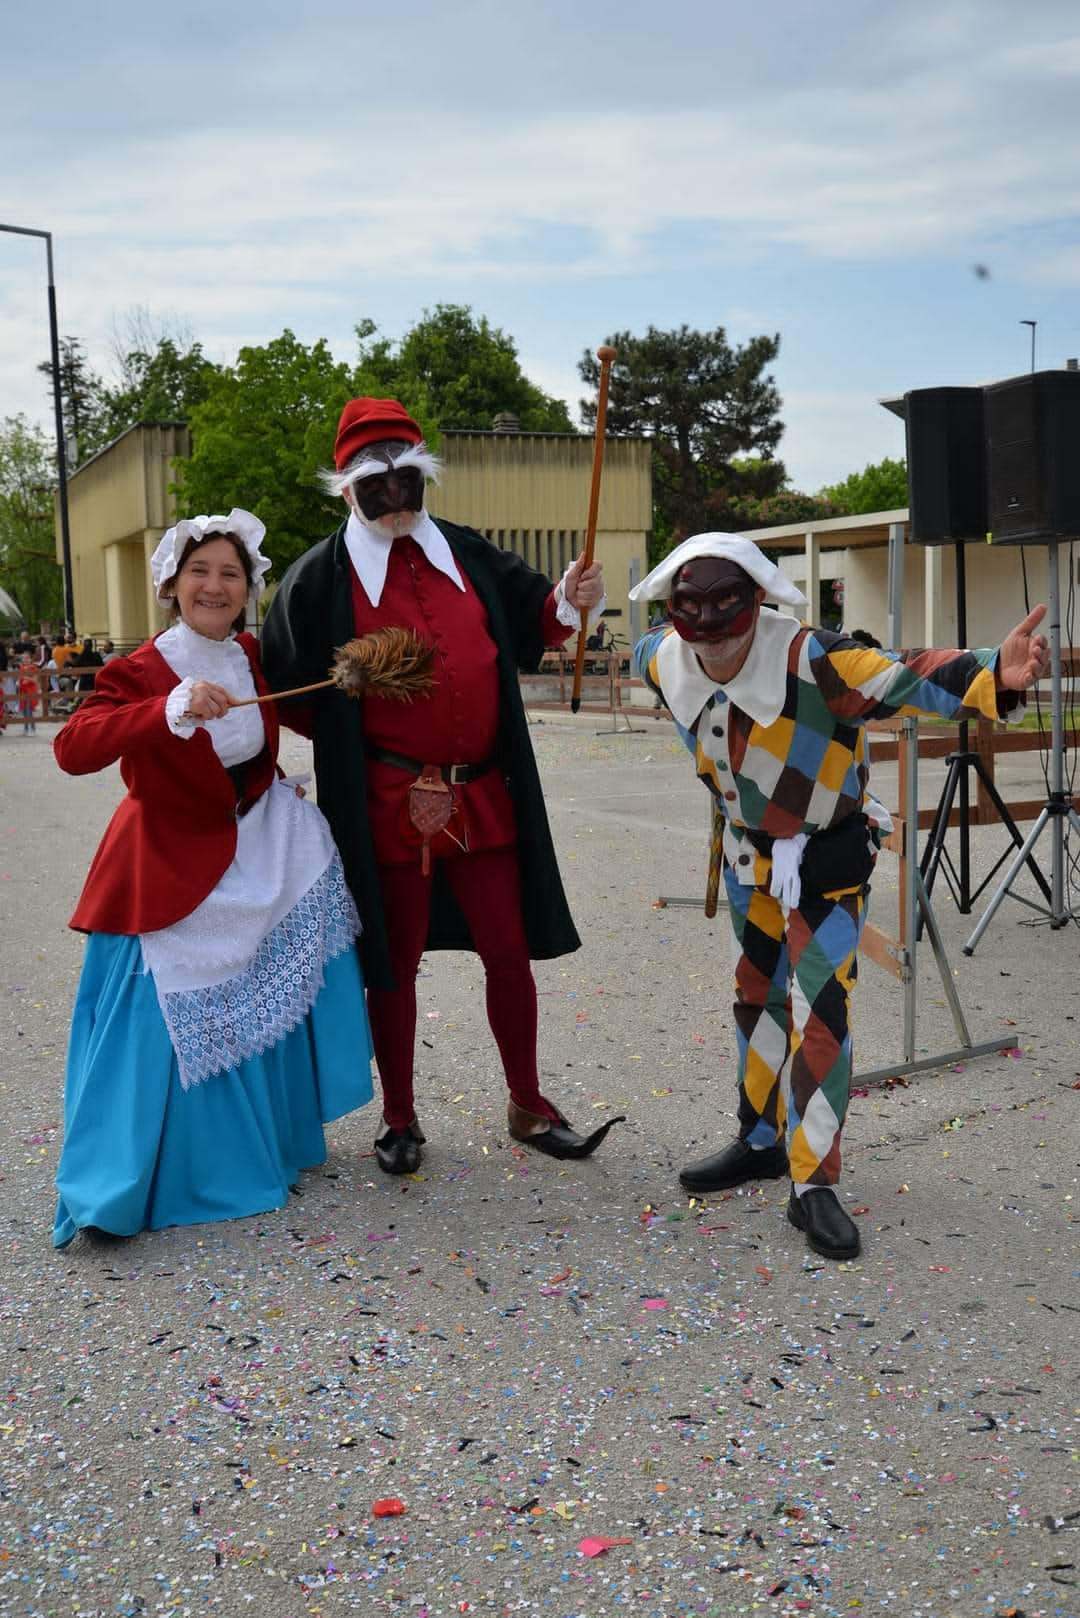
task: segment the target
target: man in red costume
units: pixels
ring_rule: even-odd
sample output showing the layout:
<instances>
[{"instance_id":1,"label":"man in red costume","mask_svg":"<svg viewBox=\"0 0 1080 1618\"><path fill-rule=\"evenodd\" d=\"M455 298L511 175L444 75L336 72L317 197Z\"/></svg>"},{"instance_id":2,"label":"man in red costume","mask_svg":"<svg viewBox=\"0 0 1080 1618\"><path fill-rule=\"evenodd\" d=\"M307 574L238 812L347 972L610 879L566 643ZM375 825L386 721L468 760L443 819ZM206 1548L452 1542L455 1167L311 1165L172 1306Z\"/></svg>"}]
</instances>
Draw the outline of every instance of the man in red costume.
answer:
<instances>
[{"instance_id":1,"label":"man in red costume","mask_svg":"<svg viewBox=\"0 0 1080 1618\"><path fill-rule=\"evenodd\" d=\"M424 507L424 481L439 474L417 424L396 400L350 400L340 418L328 488L343 497L350 513L334 535L314 546L286 573L263 627L263 669L272 687L283 690L325 677L338 645L376 630L403 626L435 649L435 688L407 704L369 695L357 702L333 688L304 703L283 703L284 721L313 739L319 805L331 824L363 924L360 942L376 1058L383 1090L383 1128L374 1144L379 1165L389 1174L409 1173L420 1164L423 1139L413 1097L417 967L424 949L475 948L486 969L486 1009L509 1085L509 1134L556 1157L586 1157L601 1143L610 1123L582 1138L538 1088L536 992L529 959L555 957L579 947L558 872L516 675L537 668L545 646L562 644L580 625L579 610L599 616L603 600L602 567L575 561L558 585L465 527L431 519ZM433 803L437 810L424 829L414 824Z\"/></svg>"}]
</instances>

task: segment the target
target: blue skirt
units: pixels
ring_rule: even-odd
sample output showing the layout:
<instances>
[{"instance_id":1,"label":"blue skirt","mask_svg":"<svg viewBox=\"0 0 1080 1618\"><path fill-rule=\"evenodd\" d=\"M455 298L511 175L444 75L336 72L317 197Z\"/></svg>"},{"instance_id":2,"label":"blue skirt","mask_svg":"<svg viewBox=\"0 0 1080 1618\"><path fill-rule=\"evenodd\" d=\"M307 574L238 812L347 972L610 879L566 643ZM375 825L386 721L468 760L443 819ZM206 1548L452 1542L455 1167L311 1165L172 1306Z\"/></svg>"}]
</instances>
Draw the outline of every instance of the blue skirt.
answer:
<instances>
[{"instance_id":1,"label":"blue skirt","mask_svg":"<svg viewBox=\"0 0 1080 1618\"><path fill-rule=\"evenodd\" d=\"M57 1173L58 1203L53 1242L62 1248L86 1225L125 1237L144 1230L250 1216L283 1207L301 1169L321 1164L327 1158L323 1126L372 1100L370 1034L357 952L352 948L325 962L323 987L305 1020L267 1051L184 1090L151 975L144 972L138 936L90 934L73 1014L65 1088L65 1138Z\"/></svg>"}]
</instances>

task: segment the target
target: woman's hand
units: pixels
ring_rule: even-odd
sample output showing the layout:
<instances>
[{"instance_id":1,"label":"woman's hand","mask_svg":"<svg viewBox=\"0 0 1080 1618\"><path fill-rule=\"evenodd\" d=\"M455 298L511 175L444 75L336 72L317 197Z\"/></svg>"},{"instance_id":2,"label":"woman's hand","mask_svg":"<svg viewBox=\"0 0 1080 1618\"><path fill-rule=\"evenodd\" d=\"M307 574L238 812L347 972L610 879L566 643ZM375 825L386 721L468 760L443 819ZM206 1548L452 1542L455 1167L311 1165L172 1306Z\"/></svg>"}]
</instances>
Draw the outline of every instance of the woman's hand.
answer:
<instances>
[{"instance_id":1,"label":"woman's hand","mask_svg":"<svg viewBox=\"0 0 1080 1618\"><path fill-rule=\"evenodd\" d=\"M231 705L230 694L222 687L207 681L196 681L193 685L189 699L187 711L191 717L206 720L220 718L228 711Z\"/></svg>"}]
</instances>

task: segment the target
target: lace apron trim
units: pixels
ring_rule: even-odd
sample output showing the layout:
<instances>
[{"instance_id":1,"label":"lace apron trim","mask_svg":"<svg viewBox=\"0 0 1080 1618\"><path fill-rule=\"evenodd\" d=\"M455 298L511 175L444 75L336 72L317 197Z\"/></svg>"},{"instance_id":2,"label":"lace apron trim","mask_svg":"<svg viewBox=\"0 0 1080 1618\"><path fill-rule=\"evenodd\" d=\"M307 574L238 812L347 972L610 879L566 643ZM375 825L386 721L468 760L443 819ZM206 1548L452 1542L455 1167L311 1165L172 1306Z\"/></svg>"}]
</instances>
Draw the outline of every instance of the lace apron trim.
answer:
<instances>
[{"instance_id":1,"label":"lace apron trim","mask_svg":"<svg viewBox=\"0 0 1080 1618\"><path fill-rule=\"evenodd\" d=\"M360 928L356 907L345 881L340 856L335 853L323 874L262 940L241 972L209 987L158 993L158 1001L177 1057L182 1088L186 1089L267 1051L300 1024L315 1002L323 985L325 964L352 946Z\"/></svg>"}]
</instances>

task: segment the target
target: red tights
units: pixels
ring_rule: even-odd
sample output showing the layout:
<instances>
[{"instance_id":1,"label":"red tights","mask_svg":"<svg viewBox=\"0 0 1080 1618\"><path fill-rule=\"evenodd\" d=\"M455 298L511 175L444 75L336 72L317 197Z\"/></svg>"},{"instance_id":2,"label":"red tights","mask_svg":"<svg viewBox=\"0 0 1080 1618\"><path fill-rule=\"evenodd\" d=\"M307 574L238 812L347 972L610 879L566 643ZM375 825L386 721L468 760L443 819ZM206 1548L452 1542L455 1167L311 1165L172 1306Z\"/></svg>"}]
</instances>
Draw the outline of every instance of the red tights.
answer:
<instances>
[{"instance_id":1,"label":"red tights","mask_svg":"<svg viewBox=\"0 0 1080 1618\"><path fill-rule=\"evenodd\" d=\"M489 1023L497 1043L511 1097L527 1110L554 1118L553 1110L540 1095L536 1056L537 1001L521 910L517 855L513 848L460 855L441 862L443 872L465 918L486 973L486 1009ZM427 936L433 877L424 878L418 863L383 865L379 871L393 974L398 985L395 990L368 989L368 1003L375 1053L382 1087L385 1119L390 1128L404 1129L415 1115L413 1077L416 1018L416 974Z\"/></svg>"}]
</instances>

